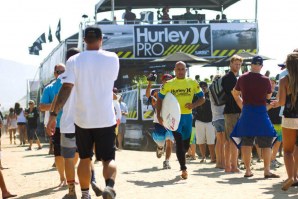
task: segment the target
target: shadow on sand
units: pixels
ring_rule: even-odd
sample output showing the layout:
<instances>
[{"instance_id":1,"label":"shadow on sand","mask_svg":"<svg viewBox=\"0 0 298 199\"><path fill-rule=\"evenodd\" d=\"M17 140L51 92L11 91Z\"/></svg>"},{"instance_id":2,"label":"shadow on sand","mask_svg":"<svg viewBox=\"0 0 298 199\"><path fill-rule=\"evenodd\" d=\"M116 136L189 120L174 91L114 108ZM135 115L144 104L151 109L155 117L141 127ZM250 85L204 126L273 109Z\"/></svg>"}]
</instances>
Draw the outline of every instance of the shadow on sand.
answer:
<instances>
[{"instance_id":1,"label":"shadow on sand","mask_svg":"<svg viewBox=\"0 0 298 199\"><path fill-rule=\"evenodd\" d=\"M58 192L58 191L67 189L67 186L63 186L65 187L54 187L38 191L39 192L31 193L17 198L20 199L25 199L34 198L38 198L42 196L50 196L52 192L53 193Z\"/></svg>"},{"instance_id":2,"label":"shadow on sand","mask_svg":"<svg viewBox=\"0 0 298 199\"><path fill-rule=\"evenodd\" d=\"M213 168L202 168L200 169L192 171L196 174L192 174L194 175L207 176L205 177L212 178L217 178L221 176L226 174L223 169Z\"/></svg>"},{"instance_id":3,"label":"shadow on sand","mask_svg":"<svg viewBox=\"0 0 298 199\"><path fill-rule=\"evenodd\" d=\"M273 184L271 187L261 188L267 191L263 192L267 195L271 195L272 197L272 199L279 199L294 198L298 198L298 193L297 187L290 187L289 190L285 191L281 190L282 184L284 182L279 182L281 183Z\"/></svg>"},{"instance_id":4,"label":"shadow on sand","mask_svg":"<svg viewBox=\"0 0 298 199\"><path fill-rule=\"evenodd\" d=\"M147 188L158 187L171 186L175 185L179 182L180 183L184 183L182 182L186 183L186 181L181 179L181 178L181 177L179 176L175 177L175 178L171 180L157 181L153 182L139 181L128 181L126 182L133 183L137 186L141 186Z\"/></svg>"},{"instance_id":5,"label":"shadow on sand","mask_svg":"<svg viewBox=\"0 0 298 199\"><path fill-rule=\"evenodd\" d=\"M26 176L27 175L31 175L40 173L44 173L54 171L56 171L56 168L52 168L50 169L39 171L25 173L21 174Z\"/></svg>"},{"instance_id":6,"label":"shadow on sand","mask_svg":"<svg viewBox=\"0 0 298 199\"><path fill-rule=\"evenodd\" d=\"M123 172L123 174L127 174L140 173L157 172L155 171L165 170L163 168L153 167L151 168L147 168L140 170L135 171L131 171Z\"/></svg>"}]
</instances>

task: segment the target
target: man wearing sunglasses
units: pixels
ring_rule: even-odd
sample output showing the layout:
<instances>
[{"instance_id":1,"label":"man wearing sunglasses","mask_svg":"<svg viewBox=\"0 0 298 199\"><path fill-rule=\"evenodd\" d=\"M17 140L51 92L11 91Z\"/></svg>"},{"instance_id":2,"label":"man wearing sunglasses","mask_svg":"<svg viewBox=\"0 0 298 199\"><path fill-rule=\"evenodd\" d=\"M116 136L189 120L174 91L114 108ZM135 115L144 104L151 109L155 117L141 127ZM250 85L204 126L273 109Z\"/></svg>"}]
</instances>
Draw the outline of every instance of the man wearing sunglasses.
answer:
<instances>
[{"instance_id":1,"label":"man wearing sunglasses","mask_svg":"<svg viewBox=\"0 0 298 199\"><path fill-rule=\"evenodd\" d=\"M52 104L55 100L55 98L57 95L62 85L61 80L57 77L65 71L65 65L61 63L58 64L54 66L54 75L56 80L51 83L47 86L44 89L40 103L40 107L39 107L41 111L50 111ZM62 114L62 110L57 114L56 123L56 128L48 135L52 137L52 141L54 146L55 164L57 169L60 176L60 182L59 186L63 186L66 185L66 181L64 173L65 168L64 165L64 160L61 154L60 145L60 119ZM48 119L46 115L45 117L45 124L47 123L46 120Z\"/></svg>"}]
</instances>

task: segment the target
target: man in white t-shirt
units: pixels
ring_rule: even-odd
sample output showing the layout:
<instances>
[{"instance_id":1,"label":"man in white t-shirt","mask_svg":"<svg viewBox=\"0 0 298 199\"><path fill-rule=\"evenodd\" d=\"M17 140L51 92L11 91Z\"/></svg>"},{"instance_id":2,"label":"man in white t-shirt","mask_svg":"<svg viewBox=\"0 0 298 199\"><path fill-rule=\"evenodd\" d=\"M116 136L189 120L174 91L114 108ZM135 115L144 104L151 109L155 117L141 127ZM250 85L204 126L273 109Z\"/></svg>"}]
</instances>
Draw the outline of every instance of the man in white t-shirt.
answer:
<instances>
[{"instance_id":1,"label":"man in white t-shirt","mask_svg":"<svg viewBox=\"0 0 298 199\"><path fill-rule=\"evenodd\" d=\"M53 129L57 113L61 109L68 98L72 89L75 89L74 107L76 107L74 115L76 142L78 149L80 158L80 162L78 168L78 173L82 194L82 199L89 199L90 166L94 143L95 145L95 153L97 160L101 160L103 164L103 175L105 179L106 186L103 192L103 198L115 198L115 190L113 189L116 175L115 152L115 131L116 121L112 98L113 94L114 81L117 79L119 70L119 59L115 53L105 51L101 49L102 43L102 33L100 28L96 26L90 26L85 29L85 35L84 40L86 44L86 51L72 57L67 61L66 66L65 78L63 77L63 84L58 96L57 101L53 110L50 114L48 126L48 130Z\"/></svg>"}]
</instances>

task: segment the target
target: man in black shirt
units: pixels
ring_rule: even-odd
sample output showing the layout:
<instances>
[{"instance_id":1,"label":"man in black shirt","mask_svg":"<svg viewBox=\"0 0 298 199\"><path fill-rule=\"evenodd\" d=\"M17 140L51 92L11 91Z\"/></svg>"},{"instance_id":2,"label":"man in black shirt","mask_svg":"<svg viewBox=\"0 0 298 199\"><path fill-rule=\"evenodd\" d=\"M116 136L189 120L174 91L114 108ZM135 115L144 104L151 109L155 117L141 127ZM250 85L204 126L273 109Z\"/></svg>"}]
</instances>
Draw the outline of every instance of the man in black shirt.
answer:
<instances>
[{"instance_id":1,"label":"man in black shirt","mask_svg":"<svg viewBox=\"0 0 298 199\"><path fill-rule=\"evenodd\" d=\"M136 15L131 11L132 9L131 7L127 7L126 10L126 11L123 15L124 23L127 24L134 24L136 19Z\"/></svg>"},{"instance_id":2,"label":"man in black shirt","mask_svg":"<svg viewBox=\"0 0 298 199\"><path fill-rule=\"evenodd\" d=\"M224 110L225 128L225 133L227 141L226 140L225 149L225 172L239 172L237 161L238 159L238 150L236 146L230 139L230 135L233 130L234 127L239 118L241 111L241 110L238 106L231 93L237 82L237 80L236 76L237 76L243 62L243 58L237 55L235 55L231 58L230 63L230 70L222 79L222 86L226 95L226 101Z\"/></svg>"},{"instance_id":3,"label":"man in black shirt","mask_svg":"<svg viewBox=\"0 0 298 199\"><path fill-rule=\"evenodd\" d=\"M202 156L201 163L206 162L206 143L207 143L210 154L211 159L211 163L215 163L216 162L215 155L215 132L214 128L212 124L212 118L211 103L209 98L209 94L208 85L206 82L202 81L199 84L205 96L205 103L200 106L197 107L193 112L195 120L196 136L196 141L199 146L200 152Z\"/></svg>"}]
</instances>

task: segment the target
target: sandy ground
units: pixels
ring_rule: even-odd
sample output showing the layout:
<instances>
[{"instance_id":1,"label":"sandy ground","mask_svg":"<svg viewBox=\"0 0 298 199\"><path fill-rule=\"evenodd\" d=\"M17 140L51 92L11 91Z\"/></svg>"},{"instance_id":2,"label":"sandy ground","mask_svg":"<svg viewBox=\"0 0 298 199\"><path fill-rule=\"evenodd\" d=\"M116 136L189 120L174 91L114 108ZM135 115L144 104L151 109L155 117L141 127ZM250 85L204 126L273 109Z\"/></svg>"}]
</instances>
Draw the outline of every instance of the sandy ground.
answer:
<instances>
[{"instance_id":1,"label":"sandy ground","mask_svg":"<svg viewBox=\"0 0 298 199\"><path fill-rule=\"evenodd\" d=\"M162 163L164 156L160 159L156 158L155 152L143 152L127 150L122 150L116 154L118 171L115 188L117 193L117 198L126 199L157 199L161 198L174 199L220 198L259 198L263 199L268 198L298 198L298 188L290 188L287 192L281 191L281 184L286 178L286 173L284 165L273 172L281 175L281 179L265 179L263 176L262 163L256 163L253 167L254 177L247 179L243 177L244 173L230 174L223 173L223 170L216 169L214 164L206 163L199 163L198 159L187 163L189 175L188 180L181 180L180 177L179 165L175 154L173 153L170 163L173 169L168 170L162 170ZM42 150L36 150L37 146L35 144L32 151L25 151L26 147L19 147L15 145L10 145L8 135L2 135L2 165L7 168L2 171L8 188L11 192L17 194L19 199L60 199L67 193L67 188L57 188L59 181L58 173L52 166L54 159L52 155L48 155L48 146L45 144ZM104 182L101 172L102 167L100 162L95 164L97 181L103 188ZM76 188L77 195L81 197L79 185ZM90 191L92 198L102 198L95 196L91 189ZM283 162L283 158L278 158L279 161Z\"/></svg>"}]
</instances>

